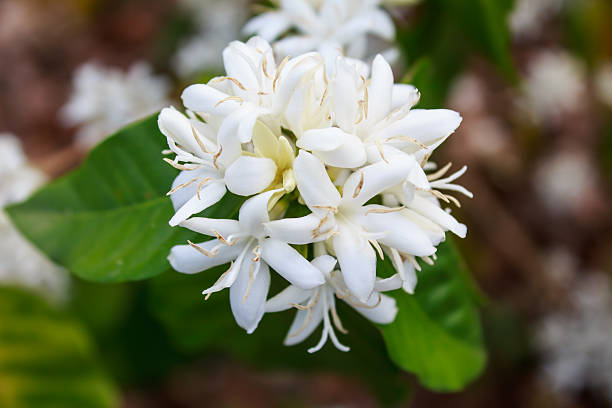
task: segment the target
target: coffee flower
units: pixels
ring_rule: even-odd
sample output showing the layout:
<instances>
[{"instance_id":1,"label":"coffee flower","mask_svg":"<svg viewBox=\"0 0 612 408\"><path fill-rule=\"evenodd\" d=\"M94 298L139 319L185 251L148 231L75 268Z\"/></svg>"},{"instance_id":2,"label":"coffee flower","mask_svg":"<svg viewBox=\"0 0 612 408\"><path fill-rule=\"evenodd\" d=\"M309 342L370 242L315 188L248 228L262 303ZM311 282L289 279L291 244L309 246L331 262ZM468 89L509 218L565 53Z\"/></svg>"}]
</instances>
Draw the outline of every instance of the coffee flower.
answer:
<instances>
[{"instance_id":1,"label":"coffee flower","mask_svg":"<svg viewBox=\"0 0 612 408\"><path fill-rule=\"evenodd\" d=\"M307 351L313 353L321 349L329 337L340 351L349 351L349 347L345 346L339 342L333 327L345 334L346 333L336 309L335 298L341 299L365 317L374 323L385 324L391 323L395 318L397 311L395 299L377 292L373 293L366 302L361 302L353 297L344 282L342 275L339 270L334 270L337 261L329 255L322 255L312 260L312 264L320 270L326 279L325 284L309 290L302 289L292 285L267 301L265 308L266 312L277 312L294 308L298 309L297 313L285 340L285 345L295 345L309 337L323 321L323 331L319 342Z\"/></svg>"},{"instance_id":2,"label":"coffee flower","mask_svg":"<svg viewBox=\"0 0 612 408\"><path fill-rule=\"evenodd\" d=\"M278 55L299 55L312 50L324 51L328 49L338 49L346 53L346 55L355 58L362 58L366 56L369 34L391 42L395 36L395 30L393 22L387 12L379 7L380 1L374 0L325 0L321 1L307 0L281 0L279 4L279 8L259 15L248 21L243 30L248 35L256 34L266 40L271 41L276 39L291 29L295 29L297 34L287 36L275 42L274 47Z\"/></svg>"},{"instance_id":3,"label":"coffee flower","mask_svg":"<svg viewBox=\"0 0 612 408\"><path fill-rule=\"evenodd\" d=\"M214 285L203 292L207 296L225 288L230 288L230 304L238 324L250 333L254 331L264 313L264 306L270 282L268 265L291 283L302 288L313 288L325 282L322 273L308 262L293 248L283 241L267 234L264 226L269 220L268 209L269 201L277 191L272 190L251 198L244 203L240 210L238 220L216 219L197 217L185 221L180 225L196 232L217 238L200 244L179 245L172 248L169 258L172 267L180 272L190 274L197 273L232 261L230 267L217 281Z\"/></svg>"},{"instance_id":4,"label":"coffee flower","mask_svg":"<svg viewBox=\"0 0 612 408\"><path fill-rule=\"evenodd\" d=\"M195 273L230 262L229 269L203 294L208 295L229 287L231 308L238 324L251 334L265 313L295 307L299 310L285 344L296 344L307 338L322 321L324 330L320 342L309 351L319 350L329 337L340 350L349 350L338 341L334 328L344 331L336 312L335 299L339 297L375 323L391 323L397 311L394 300L380 293L400 288L413 294L421 262L434 263L437 244L443 241L448 230L463 238L467 230L440 203L460 205L453 193L472 194L454 181L466 171L465 167L448 176L450 164L438 170L428 160L433 151L460 125L461 117L454 111L414 109L420 93L410 85L394 84L391 68L381 55L374 59L370 75L366 64L339 55L312 52L277 62L269 44L257 36L245 43L233 42L224 51L226 75L186 89L183 96L187 114L168 108L160 113L159 124L175 157L165 160L182 171L169 191L177 212L169 222L208 236L213 240L174 247L168 259L178 272ZM227 191L245 198L237 220L205 218L195 215L220 201ZM266 303L272 270L292 285ZM384 279L377 275L377 259L387 256L397 273Z\"/></svg>"}]
</instances>

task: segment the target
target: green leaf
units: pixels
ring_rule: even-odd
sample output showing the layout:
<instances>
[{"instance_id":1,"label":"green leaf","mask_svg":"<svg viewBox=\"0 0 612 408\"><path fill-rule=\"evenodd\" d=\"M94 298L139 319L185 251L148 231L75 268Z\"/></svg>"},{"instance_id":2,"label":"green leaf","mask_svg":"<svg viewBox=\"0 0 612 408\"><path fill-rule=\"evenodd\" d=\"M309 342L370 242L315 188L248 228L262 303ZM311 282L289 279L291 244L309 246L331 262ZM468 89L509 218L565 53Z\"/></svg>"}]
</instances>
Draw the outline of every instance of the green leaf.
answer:
<instances>
[{"instance_id":1,"label":"green leaf","mask_svg":"<svg viewBox=\"0 0 612 408\"><path fill-rule=\"evenodd\" d=\"M21 232L54 261L86 280L105 282L115 282L145 279L160 274L169 268L167 256L171 247L197 235L183 228L170 228L168 221L174 212L170 199L165 196L178 172L162 161L161 151L167 147L165 139L158 129L155 115L123 129L94 149L80 168L46 186L25 202L8 208L7 212ZM203 215L218 218L232 218L243 199L228 193L221 202L207 210Z\"/></svg>"},{"instance_id":2,"label":"green leaf","mask_svg":"<svg viewBox=\"0 0 612 408\"><path fill-rule=\"evenodd\" d=\"M486 354L483 344L481 324L474 300L473 289L470 285L462 260L450 241L439 245L437 255L438 259L433 267L425 265L418 275L418 283L414 295L409 295L401 291L396 291L392 293L398 303L399 311L395 321L389 325L381 326L382 331L390 357L402 368L415 374L424 385L431 389L439 391L459 391L482 372L486 361ZM378 267L381 273L392 274L393 268L389 261L379 261Z\"/></svg>"},{"instance_id":3,"label":"green leaf","mask_svg":"<svg viewBox=\"0 0 612 408\"><path fill-rule=\"evenodd\" d=\"M409 395L410 387L399 370L388 357L381 337L375 326L353 310L340 302L338 312L349 335L338 334L341 342L352 349L347 353L336 350L330 340L322 350L312 355L307 352L308 348L314 346L320 337L320 328L301 344L291 347L284 346L283 341L292 321L294 313L290 311L266 314L253 334L249 335L235 323L229 304L229 291L216 292L205 302L202 290L212 285L228 266L222 266L194 275L185 275L174 272L168 272L151 280L150 306L177 346L186 352L211 354L217 356L220 352L247 362L262 370L278 370L338 372L363 382L379 395L382 403L391 404L404 400ZM287 285L286 281L273 276L271 296Z\"/></svg>"},{"instance_id":4,"label":"green leaf","mask_svg":"<svg viewBox=\"0 0 612 408\"><path fill-rule=\"evenodd\" d=\"M16 288L0 287L0 406L15 408L44 408L48 407L77 408L108 408L118 406L115 389L96 364L93 347L87 334L74 320L35 294Z\"/></svg>"}]
</instances>

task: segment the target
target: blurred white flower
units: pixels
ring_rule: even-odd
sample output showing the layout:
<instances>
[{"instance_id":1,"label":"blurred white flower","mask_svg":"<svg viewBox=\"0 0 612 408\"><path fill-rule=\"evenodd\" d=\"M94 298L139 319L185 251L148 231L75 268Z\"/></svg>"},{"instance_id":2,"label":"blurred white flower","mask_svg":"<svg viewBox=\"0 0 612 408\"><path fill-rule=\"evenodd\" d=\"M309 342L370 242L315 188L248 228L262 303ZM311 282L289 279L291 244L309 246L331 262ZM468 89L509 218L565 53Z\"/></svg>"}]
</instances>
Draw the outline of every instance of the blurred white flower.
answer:
<instances>
[{"instance_id":1,"label":"blurred white flower","mask_svg":"<svg viewBox=\"0 0 612 408\"><path fill-rule=\"evenodd\" d=\"M610 108L612 108L612 62L607 62L598 69L595 76L595 90L600 100Z\"/></svg>"},{"instance_id":2,"label":"blurred white flower","mask_svg":"<svg viewBox=\"0 0 612 408\"><path fill-rule=\"evenodd\" d=\"M341 299L373 323L386 324L393 322L397 313L397 307L394 299L375 291L365 303L354 298L344 281L341 272L334 269L337 261L329 255L322 255L313 259L311 263L325 276L325 284L308 290L291 285L266 302L265 312L279 312L294 308L298 309L296 316L290 328L284 343L289 346L300 343L310 336L323 321L323 329L320 341L313 347L307 350L310 354L320 350L329 337L333 343L340 351L349 351L349 347L343 345L339 341L334 330L334 326L342 333L346 333L336 309L335 298Z\"/></svg>"},{"instance_id":3,"label":"blurred white flower","mask_svg":"<svg viewBox=\"0 0 612 408\"><path fill-rule=\"evenodd\" d=\"M448 96L449 105L454 109L461 111L463 115L470 114L479 114L484 112L486 108L486 104L485 85L479 77L474 74L469 73L465 73L458 77L454 82L449 92L449 98Z\"/></svg>"},{"instance_id":4,"label":"blurred white flower","mask_svg":"<svg viewBox=\"0 0 612 408\"><path fill-rule=\"evenodd\" d=\"M132 66L126 73L114 68L103 67L95 63L87 63L79 67L74 74L72 94L61 112L61 117L66 125L79 127L77 134L77 142L87 148L93 147L110 135L129 123L153 113L168 103L169 84L166 79L153 75L151 67L147 63L141 62Z\"/></svg>"},{"instance_id":5,"label":"blurred white flower","mask_svg":"<svg viewBox=\"0 0 612 408\"><path fill-rule=\"evenodd\" d=\"M296 29L297 35L290 34L277 41L274 45L275 51L282 57L288 55L299 55L309 51L316 50L323 52L327 49L338 49L349 57L363 59L368 51L368 35L372 35L388 41L393 41L395 37L395 28L393 22L387 12L381 8L379 0L280 0L278 8L263 13L250 20L245 26L243 30L248 35L256 34L268 41L273 41L292 29Z\"/></svg>"},{"instance_id":6,"label":"blurred white flower","mask_svg":"<svg viewBox=\"0 0 612 408\"><path fill-rule=\"evenodd\" d=\"M534 56L529 63L527 75L524 85L524 95L523 108L531 115L533 120L539 123L544 123L548 121L559 121L564 115L577 111L580 107L586 91L586 84L585 69L581 62L570 54L564 51L552 50L546 50Z\"/></svg>"},{"instance_id":7,"label":"blurred white flower","mask_svg":"<svg viewBox=\"0 0 612 408\"><path fill-rule=\"evenodd\" d=\"M596 189L596 172L589 158L585 155L572 152L562 152L543 162L536 171L534 185L537 193L542 201L553 211L559 213L578 211L589 193Z\"/></svg>"},{"instance_id":8,"label":"blurred white flower","mask_svg":"<svg viewBox=\"0 0 612 408\"><path fill-rule=\"evenodd\" d=\"M509 25L513 34L519 38L536 36L540 34L545 22L560 11L564 4L568 0L517 0L511 13L508 18Z\"/></svg>"},{"instance_id":9,"label":"blurred white flower","mask_svg":"<svg viewBox=\"0 0 612 408\"><path fill-rule=\"evenodd\" d=\"M568 307L549 316L543 320L538 330L538 345L542 358L544 379L559 391L569 394L575 394L586 388L603 391L609 400L612 401L612 344L612 289L609 276L602 273L593 273L589 276L577 277L572 290Z\"/></svg>"},{"instance_id":10,"label":"blurred white flower","mask_svg":"<svg viewBox=\"0 0 612 408\"><path fill-rule=\"evenodd\" d=\"M175 55L172 63L176 72L180 77L187 78L204 71L215 71L223 67L221 53L230 41L240 37L240 29L248 14L248 2L244 0L181 0L182 5L194 18L196 25L196 34L185 41Z\"/></svg>"},{"instance_id":11,"label":"blurred white flower","mask_svg":"<svg viewBox=\"0 0 612 408\"><path fill-rule=\"evenodd\" d=\"M21 285L32 288L53 299L63 299L67 294L68 278L65 272L53 264L35 249L16 229L1 208L9 204L20 202L46 181L45 175L28 163L18 140L15 136L8 134L0 134L0 284L12 284Z\"/></svg>"}]
</instances>

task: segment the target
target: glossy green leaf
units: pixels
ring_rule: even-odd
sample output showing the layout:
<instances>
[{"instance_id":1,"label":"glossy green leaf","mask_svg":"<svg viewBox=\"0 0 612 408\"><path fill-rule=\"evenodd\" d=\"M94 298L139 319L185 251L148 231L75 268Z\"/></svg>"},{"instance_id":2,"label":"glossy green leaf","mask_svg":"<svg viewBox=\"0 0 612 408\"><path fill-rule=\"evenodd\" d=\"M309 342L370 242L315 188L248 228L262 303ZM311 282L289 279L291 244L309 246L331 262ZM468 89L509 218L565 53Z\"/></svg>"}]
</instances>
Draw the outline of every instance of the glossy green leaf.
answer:
<instances>
[{"instance_id":1,"label":"glossy green leaf","mask_svg":"<svg viewBox=\"0 0 612 408\"><path fill-rule=\"evenodd\" d=\"M108 408L117 406L118 402L114 387L100 370L94 356L94 349L86 332L72 319L60 310L50 305L39 296L21 289L0 287L0 407L15 408L52 408L56 407L69 408Z\"/></svg>"},{"instance_id":2,"label":"glossy green leaf","mask_svg":"<svg viewBox=\"0 0 612 408\"><path fill-rule=\"evenodd\" d=\"M7 212L24 235L54 261L86 280L112 282L144 279L161 273L169 268L167 256L171 247L193 237L193 233L183 228L171 228L167 223L173 213L171 201L165 196L178 172L162 161L161 151L167 147L165 139L158 130L156 115L123 129L94 149L80 168L44 187L25 202L8 208ZM205 211L206 216L226 218L234 216L243 199L228 193L221 202Z\"/></svg>"},{"instance_id":3,"label":"glossy green leaf","mask_svg":"<svg viewBox=\"0 0 612 408\"><path fill-rule=\"evenodd\" d=\"M461 259L450 241L440 245L437 252L438 260L434 266L425 265L418 275L418 283L414 295L409 295L401 291L392 292L398 303L399 313L392 324L381 327L390 357L402 368L415 374L424 386L439 391L453 391L460 390L481 373L486 363L486 354L483 344L481 324L474 297L474 292L468 279ZM386 260L378 263L382 273L393 274L391 263Z\"/></svg>"}]
</instances>

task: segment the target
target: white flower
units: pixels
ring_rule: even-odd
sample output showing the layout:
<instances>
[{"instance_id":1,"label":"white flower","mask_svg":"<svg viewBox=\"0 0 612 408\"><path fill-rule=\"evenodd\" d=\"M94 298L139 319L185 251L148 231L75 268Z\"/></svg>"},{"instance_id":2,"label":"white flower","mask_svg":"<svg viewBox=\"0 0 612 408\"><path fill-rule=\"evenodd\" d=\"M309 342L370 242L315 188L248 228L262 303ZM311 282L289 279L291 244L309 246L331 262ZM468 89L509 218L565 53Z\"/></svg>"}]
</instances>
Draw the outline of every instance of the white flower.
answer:
<instances>
[{"instance_id":1,"label":"white flower","mask_svg":"<svg viewBox=\"0 0 612 408\"><path fill-rule=\"evenodd\" d=\"M176 212L170 221L171 226L177 225L192 215L200 212L220 201L228 189L235 194L248 196L262 191L273 182L279 169L283 172L294 156L293 149L280 139L273 139L282 151L272 158L241 155L242 151L239 142L230 134L220 132L214 121L203 122L193 116L189 118L172 108L166 108L161 111L158 121L160 130L167 138L171 152L176 153L175 160L165 160L182 171L174 181L170 193ZM260 125L257 140L265 137L267 133L264 125ZM271 149L273 143L266 140L266 145ZM219 142L218 137L222 138Z\"/></svg>"},{"instance_id":2,"label":"white flower","mask_svg":"<svg viewBox=\"0 0 612 408\"><path fill-rule=\"evenodd\" d=\"M598 69L595 76L595 89L598 96L600 100L604 103L610 108L612 108L612 62L607 62Z\"/></svg>"},{"instance_id":3,"label":"white flower","mask_svg":"<svg viewBox=\"0 0 612 408\"><path fill-rule=\"evenodd\" d=\"M540 198L548 208L557 213L578 212L587 201L592 193L597 190L597 177L590 158L586 155L571 151L558 153L541 164L535 173L534 186Z\"/></svg>"},{"instance_id":4,"label":"white flower","mask_svg":"<svg viewBox=\"0 0 612 408\"><path fill-rule=\"evenodd\" d=\"M298 189L302 198L311 211L325 221L328 227L336 229L331 238L331 244L343 272L344 279L351 293L363 303L367 300L374 289L376 274L376 254L374 248L380 251L379 243L394 248L403 253L418 256L429 256L436 252L429 237L408 218L401 215L397 210L378 205L365 205L368 200L406 179L412 165L403 161L381 162L367 166L349 176L342 188L342 196L331 181L322 162L312 155L301 150L294 163L294 168ZM316 232L309 228L299 234L289 228L281 230L278 225L289 220L268 222L267 227L269 231L282 235L287 242L294 243L295 237L302 237L306 232L316 237ZM293 226L299 231L303 226L294 221Z\"/></svg>"},{"instance_id":5,"label":"white flower","mask_svg":"<svg viewBox=\"0 0 612 408\"><path fill-rule=\"evenodd\" d=\"M295 29L298 34L285 36L274 44L274 48L279 55L299 55L309 51L316 50L323 52L327 49L338 49L345 52L347 56L361 59L366 56L368 45L368 35L373 35L391 42L395 36L395 30L392 19L379 5L380 1L376 0L281 0L278 9L261 14L248 21L243 30L247 35L256 34L268 41L275 40L291 29Z\"/></svg>"},{"instance_id":6,"label":"white flower","mask_svg":"<svg viewBox=\"0 0 612 408\"><path fill-rule=\"evenodd\" d=\"M568 0L518 0L509 16L508 21L513 34L517 37L533 37L540 34L545 22L560 11L562 7Z\"/></svg>"},{"instance_id":7,"label":"white flower","mask_svg":"<svg viewBox=\"0 0 612 408\"><path fill-rule=\"evenodd\" d=\"M339 270L334 270L337 261L329 255L321 255L312 260L312 265L316 266L326 278L325 284L308 290L292 285L267 301L265 308L265 312L277 312L295 308L299 309L284 342L287 346L298 344L310 336L323 321L323 329L320 341L313 347L307 350L311 354L321 349L329 337L337 348L342 351L349 351L349 347L342 345L339 341L334 330L334 326L342 333L347 333L342 324L336 310L335 297L341 299L373 323L386 324L393 322L397 313L397 307L394 299L375 291L365 303L353 298L345 283Z\"/></svg>"},{"instance_id":8,"label":"white flower","mask_svg":"<svg viewBox=\"0 0 612 408\"><path fill-rule=\"evenodd\" d=\"M607 398L612 402L612 341L612 291L609 277L601 272L585 276L585 271L580 271L578 281L572 285L571 297L566 307L545 318L538 329L538 346L543 359L543 376L555 389L568 394L576 394L586 388L602 390Z\"/></svg>"},{"instance_id":9,"label":"white flower","mask_svg":"<svg viewBox=\"0 0 612 408\"><path fill-rule=\"evenodd\" d=\"M1 208L9 204L20 202L46 181L45 175L39 170L29 164L16 137L9 134L0 134L0 283L5 284L18 284L34 289L51 298L62 299L66 297L68 286L68 277L66 273L48 260L23 237L10 221Z\"/></svg>"},{"instance_id":10,"label":"white flower","mask_svg":"<svg viewBox=\"0 0 612 408\"><path fill-rule=\"evenodd\" d=\"M366 79L359 67L343 58L338 58L329 91L332 116L336 127L306 130L302 137L298 137L297 146L310 151L330 166L349 168L355 168L367 162L387 161L394 156L400 155L403 160L422 162L459 126L462 117L456 112L442 109L432 110L412 109L419 99L419 91L411 85L394 84L393 74L389 65L382 56L378 55L373 61L371 79ZM424 178L424 173L413 176ZM419 172L420 167L416 166L414 171Z\"/></svg>"},{"instance_id":11,"label":"white flower","mask_svg":"<svg viewBox=\"0 0 612 408\"><path fill-rule=\"evenodd\" d=\"M574 112L579 109L586 91L585 70L581 62L566 52L549 50L536 55L529 63L527 77L524 84L524 106L534 121L542 123L549 121L558 121L566 114Z\"/></svg>"},{"instance_id":12,"label":"white flower","mask_svg":"<svg viewBox=\"0 0 612 408\"><path fill-rule=\"evenodd\" d=\"M286 58L277 67L270 44L260 38L254 36L246 44L235 40L222 52L227 76L213 78L208 84L199 84L190 86L182 94L184 105L190 110L199 114L206 120L211 116L224 118L219 130L219 140L231 140L225 135L231 135L239 143L248 143L251 139L254 125L258 119L262 121L275 133L279 135L281 125L286 125L285 113L289 110L295 110L296 103L304 110L298 103L304 98L309 98L312 106L316 103L315 96L309 93L305 95L301 87L311 77L319 72L322 79L323 59L316 53L305 54L293 59ZM324 115L311 111L300 113L299 119L319 124ZM303 126L315 126L302 123Z\"/></svg>"},{"instance_id":13,"label":"white flower","mask_svg":"<svg viewBox=\"0 0 612 408\"><path fill-rule=\"evenodd\" d=\"M122 127L131 122L153 113L167 104L169 88L167 80L161 77L153 76L150 65L142 62L134 65L125 73L117 69L103 67L94 63L87 63L79 67L74 75L72 93L68 101L61 110L61 116L66 125L79 127L77 135L79 143L86 147L92 147Z\"/></svg>"},{"instance_id":14,"label":"white flower","mask_svg":"<svg viewBox=\"0 0 612 408\"><path fill-rule=\"evenodd\" d=\"M39 170L29 164L19 141L14 135L5 133L0 133L0 208L12 203L20 202L46 181L45 175Z\"/></svg>"},{"instance_id":15,"label":"white flower","mask_svg":"<svg viewBox=\"0 0 612 408\"><path fill-rule=\"evenodd\" d=\"M207 295L229 287L231 307L238 324L250 333L254 331L262 317L270 280L268 265L291 283L301 288L308 289L321 285L324 281L322 273L305 259L285 241L267 233L264 225L269 222L268 207L270 199L278 191L272 190L248 199L241 207L238 220L216 219L197 217L184 221L181 225L194 231L217 238L200 244L180 245L172 248L169 259L174 269L183 273L193 274L233 261L230 267L213 286L202 293Z\"/></svg>"}]
</instances>

